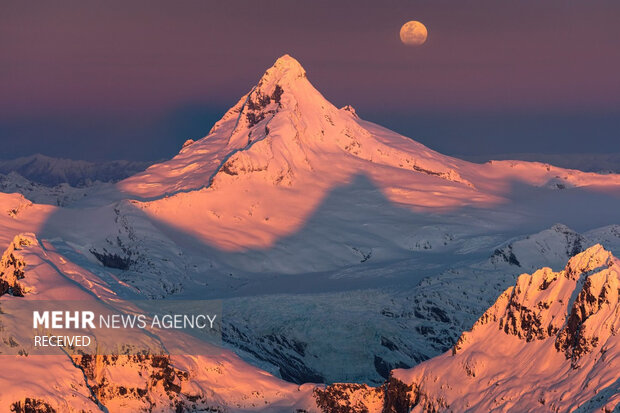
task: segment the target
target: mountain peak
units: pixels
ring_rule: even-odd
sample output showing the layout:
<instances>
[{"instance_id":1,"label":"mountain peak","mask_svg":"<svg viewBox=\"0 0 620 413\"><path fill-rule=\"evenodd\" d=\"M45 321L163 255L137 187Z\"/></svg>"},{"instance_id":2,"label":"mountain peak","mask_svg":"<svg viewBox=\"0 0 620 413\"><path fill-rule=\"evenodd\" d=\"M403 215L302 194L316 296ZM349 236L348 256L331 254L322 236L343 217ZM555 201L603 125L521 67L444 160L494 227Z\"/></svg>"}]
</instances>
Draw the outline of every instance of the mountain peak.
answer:
<instances>
[{"instance_id":1,"label":"mountain peak","mask_svg":"<svg viewBox=\"0 0 620 413\"><path fill-rule=\"evenodd\" d=\"M177 157L168 163L153 166L143 175L125 181L120 185L136 193L152 197L206 186L214 190L239 186L255 186L258 181L273 187L285 186L291 187L302 182L317 182L317 191L324 191L332 185L348 181L350 177L360 173L382 176L386 186L402 181L384 173L385 168L393 168L401 174L419 173L424 185L431 184L427 178L440 179L464 185L468 194L474 187L456 171L457 162L433 151L414 141L361 120L350 105L340 110L325 98L308 80L305 70L297 60L287 54L280 57L263 75L255 86L232 107L213 127L207 136L193 143L187 142ZM333 170L332 164L339 164L338 173ZM171 167L179 171L170 174ZM317 178L321 174L329 179Z\"/></svg>"},{"instance_id":2,"label":"mountain peak","mask_svg":"<svg viewBox=\"0 0 620 413\"><path fill-rule=\"evenodd\" d=\"M284 68L289 67L287 68L292 68L299 69L303 70L303 68L299 62L294 58L288 54L283 55L277 59L273 66L273 67Z\"/></svg>"},{"instance_id":3,"label":"mountain peak","mask_svg":"<svg viewBox=\"0 0 620 413\"><path fill-rule=\"evenodd\" d=\"M277 59L275 63L265 72L262 79L280 81L286 79L294 80L295 79L306 77L306 71L295 58L287 54L285 54Z\"/></svg>"},{"instance_id":4,"label":"mountain peak","mask_svg":"<svg viewBox=\"0 0 620 413\"><path fill-rule=\"evenodd\" d=\"M576 255L570 259L566 267L566 271L567 275L577 277L583 273L588 273L599 269L602 267L608 267L612 264L613 257L610 251L607 251L601 244L595 244L584 251Z\"/></svg>"},{"instance_id":5,"label":"mountain peak","mask_svg":"<svg viewBox=\"0 0 620 413\"><path fill-rule=\"evenodd\" d=\"M281 85L286 85L298 79L306 78L306 71L297 60L287 54L285 54L276 60L276 61L264 74L258 83L257 88L261 89L265 86L269 87L275 84Z\"/></svg>"}]
</instances>

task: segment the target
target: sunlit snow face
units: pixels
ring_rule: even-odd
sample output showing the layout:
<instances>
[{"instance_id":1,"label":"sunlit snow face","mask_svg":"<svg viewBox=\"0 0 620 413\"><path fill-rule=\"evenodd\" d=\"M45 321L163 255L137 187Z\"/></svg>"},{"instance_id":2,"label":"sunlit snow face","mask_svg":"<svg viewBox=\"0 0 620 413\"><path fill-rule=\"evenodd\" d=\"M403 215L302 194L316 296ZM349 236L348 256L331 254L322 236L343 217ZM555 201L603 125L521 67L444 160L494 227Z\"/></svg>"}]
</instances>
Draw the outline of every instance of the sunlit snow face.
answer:
<instances>
[{"instance_id":1,"label":"sunlit snow face","mask_svg":"<svg viewBox=\"0 0 620 413\"><path fill-rule=\"evenodd\" d=\"M418 21L409 21L402 26L400 30L400 38L404 45L417 46L422 45L426 41L428 34L427 29L424 24Z\"/></svg>"}]
</instances>

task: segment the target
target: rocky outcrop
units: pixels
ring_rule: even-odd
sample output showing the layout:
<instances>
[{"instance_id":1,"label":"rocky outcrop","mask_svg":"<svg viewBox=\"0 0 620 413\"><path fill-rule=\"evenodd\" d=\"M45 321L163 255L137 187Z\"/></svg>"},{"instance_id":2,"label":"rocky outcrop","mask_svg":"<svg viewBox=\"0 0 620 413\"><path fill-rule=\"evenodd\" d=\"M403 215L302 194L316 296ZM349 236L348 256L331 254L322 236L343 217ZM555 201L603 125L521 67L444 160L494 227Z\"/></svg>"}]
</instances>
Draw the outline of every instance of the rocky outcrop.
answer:
<instances>
[{"instance_id":1,"label":"rocky outcrop","mask_svg":"<svg viewBox=\"0 0 620 413\"><path fill-rule=\"evenodd\" d=\"M364 384L338 383L321 388L316 388L314 394L317 405L323 413L406 413L425 396L418 393L414 386L407 384L393 377L389 377L385 383L378 387L371 387Z\"/></svg>"},{"instance_id":2,"label":"rocky outcrop","mask_svg":"<svg viewBox=\"0 0 620 413\"><path fill-rule=\"evenodd\" d=\"M566 352L568 357L581 353L588 345L584 343L585 348L577 345L584 340L594 345L597 340L593 338L587 340L583 337L585 321L600 311L604 305L610 306L617 301L617 272L612 268L614 264L611 253L607 251L600 245L596 245L570 259L565 269L559 272L554 272L549 268L540 269L532 274L522 274L518 279L516 285L505 291L496 302L478 321L473 327L472 332L479 326L490 323L496 323L499 329L506 334L516 336L528 342L534 340L543 340L557 335L556 344L557 349ZM454 348L454 354L458 351L471 333L466 332L460 338ZM571 298L577 296L571 307ZM605 320L610 325L614 325L609 320Z\"/></svg>"},{"instance_id":3,"label":"rocky outcrop","mask_svg":"<svg viewBox=\"0 0 620 413\"><path fill-rule=\"evenodd\" d=\"M490 262L498 266L504 263L517 267L522 267L523 271L536 269L541 267L537 264L534 268L526 263L543 263L544 266L563 266L567 260L581 252L589 245L595 244L585 237L563 224L555 224L550 228L536 234L530 235L520 239L512 240L496 249L490 258Z\"/></svg>"},{"instance_id":4,"label":"rocky outcrop","mask_svg":"<svg viewBox=\"0 0 620 413\"><path fill-rule=\"evenodd\" d=\"M463 333L451 351L408 370L397 370L393 372L395 378L411 386L412 405L426 412L453 411L533 411L544 407L552 411L573 411L579 407L598 403L598 389L605 389L605 408L612 408L620 399L620 391L614 389L620 379L620 335L620 261L598 244L572 257L563 270L555 272L549 268L543 268L531 274L521 274L514 286L508 288L474 325L470 331ZM530 389L531 383L536 383L536 389Z\"/></svg>"},{"instance_id":5,"label":"rocky outcrop","mask_svg":"<svg viewBox=\"0 0 620 413\"><path fill-rule=\"evenodd\" d=\"M217 405L210 405L201 394L183 388L189 383L189 373L174 367L171 363L170 357L165 355L138 354L134 355L72 355L73 363L82 370L92 393L93 400L99 404L115 410L112 406L132 406L133 411L197 411L195 410L216 412L221 410ZM121 373L128 370L132 371L132 375L128 376Z\"/></svg>"},{"instance_id":6,"label":"rocky outcrop","mask_svg":"<svg viewBox=\"0 0 620 413\"><path fill-rule=\"evenodd\" d=\"M0 296L7 294L20 297L23 297L26 291L19 281L24 278L24 270L26 263L22 256L20 255L19 250L30 245L37 244L36 237L32 234L22 234L15 236L12 242L2 256L0 260Z\"/></svg>"},{"instance_id":7,"label":"rocky outcrop","mask_svg":"<svg viewBox=\"0 0 620 413\"><path fill-rule=\"evenodd\" d=\"M596 255L581 257L580 261L570 263L567 270L571 276L577 277L584 272L587 276L579 293L570 310L570 314L565 325L559 333L555 342L556 349L565 353L566 357L570 359L574 368L579 367L579 359L584 355L592 351L600 342L609 338L609 334L616 335L620 326L620 309L618 305L620 290L617 268L610 253L599 248Z\"/></svg>"},{"instance_id":8,"label":"rocky outcrop","mask_svg":"<svg viewBox=\"0 0 620 413\"><path fill-rule=\"evenodd\" d=\"M11 412L18 413L55 413L58 411L49 404L43 400L38 399L34 398L25 398L24 400L13 403L11 407Z\"/></svg>"},{"instance_id":9,"label":"rocky outcrop","mask_svg":"<svg viewBox=\"0 0 620 413\"><path fill-rule=\"evenodd\" d=\"M379 387L377 388L368 386L363 384L345 383L336 383L322 389L317 387L314 393L317 405L323 413L368 413L372 411L377 411L377 407L383 405L384 397L383 388Z\"/></svg>"}]
</instances>

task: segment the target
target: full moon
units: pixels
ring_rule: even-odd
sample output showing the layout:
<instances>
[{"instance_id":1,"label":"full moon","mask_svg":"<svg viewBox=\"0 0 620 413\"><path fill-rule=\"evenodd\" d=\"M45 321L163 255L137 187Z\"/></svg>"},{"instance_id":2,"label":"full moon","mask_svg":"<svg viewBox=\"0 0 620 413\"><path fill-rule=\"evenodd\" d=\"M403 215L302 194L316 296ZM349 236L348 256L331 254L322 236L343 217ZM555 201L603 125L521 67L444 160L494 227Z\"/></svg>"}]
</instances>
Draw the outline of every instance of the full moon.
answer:
<instances>
[{"instance_id":1,"label":"full moon","mask_svg":"<svg viewBox=\"0 0 620 413\"><path fill-rule=\"evenodd\" d=\"M409 21L402 26L400 30L400 38L403 44L407 45L416 46L422 45L426 41L428 34L427 30L424 24L418 21Z\"/></svg>"}]
</instances>

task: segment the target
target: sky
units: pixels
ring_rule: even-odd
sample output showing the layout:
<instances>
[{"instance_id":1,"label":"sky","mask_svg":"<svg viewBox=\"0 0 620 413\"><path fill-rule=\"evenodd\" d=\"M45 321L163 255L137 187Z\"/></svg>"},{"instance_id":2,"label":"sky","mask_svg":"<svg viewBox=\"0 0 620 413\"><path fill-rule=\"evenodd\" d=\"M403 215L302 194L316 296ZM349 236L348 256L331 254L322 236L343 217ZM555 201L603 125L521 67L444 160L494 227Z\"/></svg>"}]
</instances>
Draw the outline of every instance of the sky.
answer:
<instances>
[{"instance_id":1,"label":"sky","mask_svg":"<svg viewBox=\"0 0 620 413\"><path fill-rule=\"evenodd\" d=\"M154 160L173 157L186 139L205 136L215 121L257 82L264 71L286 52L301 62L314 86L337 106L352 104L362 118L384 125L446 154L481 156L517 153L620 153L620 3L616 0L533 0L322 1L213 1L207 0L57 1L51 2L0 0L0 160L42 152L50 156L94 160L119 159ZM419 20L427 26L430 36L422 47L407 47L399 41L399 27L409 20Z\"/></svg>"}]
</instances>

